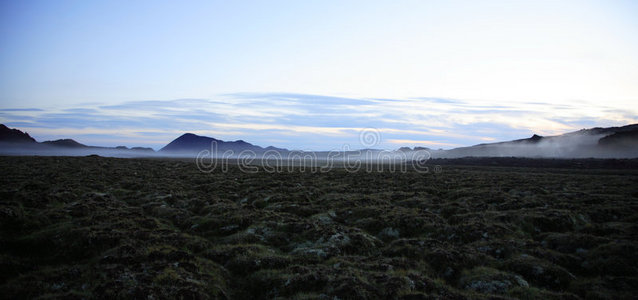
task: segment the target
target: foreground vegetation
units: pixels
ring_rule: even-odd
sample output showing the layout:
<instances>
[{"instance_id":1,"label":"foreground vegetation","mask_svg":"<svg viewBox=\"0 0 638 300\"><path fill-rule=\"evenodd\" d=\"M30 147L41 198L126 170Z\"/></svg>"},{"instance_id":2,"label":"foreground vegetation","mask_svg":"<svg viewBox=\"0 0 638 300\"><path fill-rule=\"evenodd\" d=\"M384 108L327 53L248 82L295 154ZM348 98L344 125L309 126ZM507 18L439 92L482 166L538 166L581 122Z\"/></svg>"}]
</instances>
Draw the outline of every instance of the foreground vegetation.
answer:
<instances>
[{"instance_id":1,"label":"foreground vegetation","mask_svg":"<svg viewBox=\"0 0 638 300\"><path fill-rule=\"evenodd\" d=\"M325 173L293 172L249 174L232 167L226 172L201 173L191 161L124 159L93 157L0 157L0 297L11 298L217 298L374 299L381 298L422 299L440 298L605 299L632 298L638 291L638 172L634 170L607 170L444 166L441 172L420 173L362 172L352 174L338 169Z\"/></svg>"}]
</instances>

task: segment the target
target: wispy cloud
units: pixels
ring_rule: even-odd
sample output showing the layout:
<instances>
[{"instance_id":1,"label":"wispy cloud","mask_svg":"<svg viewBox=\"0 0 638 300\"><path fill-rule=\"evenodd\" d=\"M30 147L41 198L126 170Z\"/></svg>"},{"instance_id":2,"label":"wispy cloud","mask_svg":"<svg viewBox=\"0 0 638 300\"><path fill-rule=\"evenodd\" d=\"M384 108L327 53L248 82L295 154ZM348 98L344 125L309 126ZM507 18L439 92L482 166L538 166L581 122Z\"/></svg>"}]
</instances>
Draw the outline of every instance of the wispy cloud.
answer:
<instances>
[{"instance_id":1,"label":"wispy cloud","mask_svg":"<svg viewBox=\"0 0 638 300\"><path fill-rule=\"evenodd\" d=\"M134 101L111 105L87 103L77 107L61 107L57 109L18 108L0 109L0 120L7 125L29 131L37 140L45 140L71 137L87 144L111 146L119 145L161 147L186 131L226 140L242 139L263 146L271 145L294 149L317 150L337 149L346 144L360 149L358 133L366 128L376 128L382 137L376 148L394 149L403 146L424 146L448 148L486 142L522 138L533 134L552 135L594 126L614 126L638 122L638 112L634 109L620 110L589 103L572 105L532 102L493 106L489 101L466 101L458 99L432 98L391 99L377 98L355 98L289 93L236 93L217 96L213 99L187 99Z\"/></svg>"},{"instance_id":2,"label":"wispy cloud","mask_svg":"<svg viewBox=\"0 0 638 300\"><path fill-rule=\"evenodd\" d=\"M446 143L434 141L422 140L399 139L398 139L389 139L388 142L392 144L407 145L422 145L430 147L454 147L461 146L460 144Z\"/></svg>"},{"instance_id":3,"label":"wispy cloud","mask_svg":"<svg viewBox=\"0 0 638 300\"><path fill-rule=\"evenodd\" d=\"M18 112L35 111L42 111L41 109L33 108L13 108L11 109L0 109L0 111L14 112Z\"/></svg>"}]
</instances>

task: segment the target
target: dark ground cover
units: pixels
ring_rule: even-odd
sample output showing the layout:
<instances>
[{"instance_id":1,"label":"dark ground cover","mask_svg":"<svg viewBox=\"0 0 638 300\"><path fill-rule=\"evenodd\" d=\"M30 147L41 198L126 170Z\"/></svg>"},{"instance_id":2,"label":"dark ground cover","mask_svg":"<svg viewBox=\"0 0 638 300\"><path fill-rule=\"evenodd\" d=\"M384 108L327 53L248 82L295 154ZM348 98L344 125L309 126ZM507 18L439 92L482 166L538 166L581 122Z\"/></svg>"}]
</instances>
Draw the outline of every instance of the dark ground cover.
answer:
<instances>
[{"instance_id":1,"label":"dark ground cover","mask_svg":"<svg viewBox=\"0 0 638 300\"><path fill-rule=\"evenodd\" d=\"M573 159L532 158L510 157L465 157L463 158L438 158L429 160L428 164L441 165L481 166L523 167L546 168L590 169L618 169L616 170L631 169L638 170L638 159L634 158L628 159L605 159L595 158Z\"/></svg>"},{"instance_id":2,"label":"dark ground cover","mask_svg":"<svg viewBox=\"0 0 638 300\"><path fill-rule=\"evenodd\" d=\"M201 173L193 162L172 160L124 159L93 157L0 157L0 298L205 298L385 299L428 299L443 298L606 299L633 298L638 291L638 170L607 170L443 165L442 172L370 172L350 173L338 168L326 173L292 172L248 174L233 166L226 172Z\"/></svg>"}]
</instances>

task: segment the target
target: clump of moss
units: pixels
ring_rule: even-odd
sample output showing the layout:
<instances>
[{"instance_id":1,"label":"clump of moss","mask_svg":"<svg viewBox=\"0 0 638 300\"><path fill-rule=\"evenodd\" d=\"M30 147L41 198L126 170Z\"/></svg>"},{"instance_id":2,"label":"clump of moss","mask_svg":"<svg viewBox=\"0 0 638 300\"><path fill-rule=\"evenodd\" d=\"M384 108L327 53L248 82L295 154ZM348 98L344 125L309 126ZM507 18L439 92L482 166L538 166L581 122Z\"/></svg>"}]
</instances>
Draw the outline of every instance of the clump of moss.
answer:
<instances>
[{"instance_id":1,"label":"clump of moss","mask_svg":"<svg viewBox=\"0 0 638 300\"><path fill-rule=\"evenodd\" d=\"M485 267L478 267L473 269L464 271L463 272L459 281L459 286L464 289L490 294L505 294L512 288L517 287L521 287L525 288L529 287L528 282L518 275L501 271L493 268Z\"/></svg>"}]
</instances>

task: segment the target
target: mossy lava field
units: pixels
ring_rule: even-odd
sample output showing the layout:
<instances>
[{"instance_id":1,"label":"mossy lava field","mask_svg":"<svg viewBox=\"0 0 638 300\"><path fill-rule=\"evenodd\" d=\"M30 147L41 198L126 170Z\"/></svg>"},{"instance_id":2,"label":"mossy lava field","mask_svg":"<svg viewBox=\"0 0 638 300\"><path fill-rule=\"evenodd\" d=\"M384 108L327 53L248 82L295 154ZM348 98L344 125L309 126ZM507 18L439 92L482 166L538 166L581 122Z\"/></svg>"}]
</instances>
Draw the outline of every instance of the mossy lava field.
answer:
<instances>
[{"instance_id":1,"label":"mossy lava field","mask_svg":"<svg viewBox=\"0 0 638 300\"><path fill-rule=\"evenodd\" d=\"M199 170L194 161L89 157L0 157L0 298L215 299L630 299L638 295L638 170L468 166L444 165L440 170L427 172L351 172L336 168L324 173L297 170L277 172L246 172L235 166L207 173Z\"/></svg>"}]
</instances>

